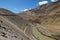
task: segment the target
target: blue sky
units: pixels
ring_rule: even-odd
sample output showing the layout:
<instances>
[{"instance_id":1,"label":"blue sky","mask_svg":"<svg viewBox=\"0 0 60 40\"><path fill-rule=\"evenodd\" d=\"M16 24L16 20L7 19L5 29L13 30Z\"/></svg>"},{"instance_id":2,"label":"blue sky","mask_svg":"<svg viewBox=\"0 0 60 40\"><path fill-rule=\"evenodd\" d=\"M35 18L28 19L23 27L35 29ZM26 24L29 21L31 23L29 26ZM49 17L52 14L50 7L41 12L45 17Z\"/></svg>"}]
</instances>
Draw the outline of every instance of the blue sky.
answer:
<instances>
[{"instance_id":1,"label":"blue sky","mask_svg":"<svg viewBox=\"0 0 60 40\"><path fill-rule=\"evenodd\" d=\"M4 8L12 11L13 12L17 13L25 10L34 8L38 6L39 4L39 2L46 1L51 2L51 0L0 0L0 8Z\"/></svg>"}]
</instances>

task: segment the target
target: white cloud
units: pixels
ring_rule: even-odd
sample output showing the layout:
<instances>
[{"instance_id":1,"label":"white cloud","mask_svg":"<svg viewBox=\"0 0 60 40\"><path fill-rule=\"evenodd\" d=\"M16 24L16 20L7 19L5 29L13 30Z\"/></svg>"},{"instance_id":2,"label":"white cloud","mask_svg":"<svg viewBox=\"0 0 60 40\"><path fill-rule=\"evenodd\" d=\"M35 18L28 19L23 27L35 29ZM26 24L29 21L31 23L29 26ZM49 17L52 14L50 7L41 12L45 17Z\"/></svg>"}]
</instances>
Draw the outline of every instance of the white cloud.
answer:
<instances>
[{"instance_id":1,"label":"white cloud","mask_svg":"<svg viewBox=\"0 0 60 40\"><path fill-rule=\"evenodd\" d=\"M47 1L43 1L39 2L39 5L47 4L49 2Z\"/></svg>"},{"instance_id":2,"label":"white cloud","mask_svg":"<svg viewBox=\"0 0 60 40\"><path fill-rule=\"evenodd\" d=\"M22 11L27 11L29 9L25 9Z\"/></svg>"},{"instance_id":3,"label":"white cloud","mask_svg":"<svg viewBox=\"0 0 60 40\"><path fill-rule=\"evenodd\" d=\"M30 8L29 9L25 9L21 11L27 11L32 9Z\"/></svg>"},{"instance_id":4,"label":"white cloud","mask_svg":"<svg viewBox=\"0 0 60 40\"><path fill-rule=\"evenodd\" d=\"M55 2L59 0L51 0L51 2Z\"/></svg>"}]
</instances>

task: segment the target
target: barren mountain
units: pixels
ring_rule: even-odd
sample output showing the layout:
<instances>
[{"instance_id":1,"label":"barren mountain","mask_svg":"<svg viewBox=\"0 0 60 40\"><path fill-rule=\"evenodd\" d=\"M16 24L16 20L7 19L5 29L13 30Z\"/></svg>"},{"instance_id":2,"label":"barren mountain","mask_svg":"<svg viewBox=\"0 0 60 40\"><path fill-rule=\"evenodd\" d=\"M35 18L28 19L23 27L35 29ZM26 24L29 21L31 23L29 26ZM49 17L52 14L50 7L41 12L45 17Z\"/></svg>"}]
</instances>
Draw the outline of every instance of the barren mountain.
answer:
<instances>
[{"instance_id":1,"label":"barren mountain","mask_svg":"<svg viewBox=\"0 0 60 40\"><path fill-rule=\"evenodd\" d=\"M26 11L18 14L14 14L14 13L8 10L1 8L0 9L0 40L60 40L60 1L58 1L56 2L50 3L43 5L37 7L37 8Z\"/></svg>"}]
</instances>

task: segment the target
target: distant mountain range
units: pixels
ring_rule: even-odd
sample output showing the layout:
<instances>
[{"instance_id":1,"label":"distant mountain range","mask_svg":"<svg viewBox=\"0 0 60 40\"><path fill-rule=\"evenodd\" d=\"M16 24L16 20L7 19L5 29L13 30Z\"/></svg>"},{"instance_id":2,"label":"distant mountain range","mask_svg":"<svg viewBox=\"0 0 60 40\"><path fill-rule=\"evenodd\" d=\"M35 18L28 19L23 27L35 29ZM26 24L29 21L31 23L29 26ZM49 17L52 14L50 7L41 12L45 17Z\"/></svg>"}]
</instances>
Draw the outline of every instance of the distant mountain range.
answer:
<instances>
[{"instance_id":1,"label":"distant mountain range","mask_svg":"<svg viewBox=\"0 0 60 40\"><path fill-rule=\"evenodd\" d=\"M42 5L37 7L37 8L26 11L22 12L23 13L16 14L10 11L3 8L0 8L0 40L60 40L60 1L56 1L58 2L54 2Z\"/></svg>"}]
</instances>

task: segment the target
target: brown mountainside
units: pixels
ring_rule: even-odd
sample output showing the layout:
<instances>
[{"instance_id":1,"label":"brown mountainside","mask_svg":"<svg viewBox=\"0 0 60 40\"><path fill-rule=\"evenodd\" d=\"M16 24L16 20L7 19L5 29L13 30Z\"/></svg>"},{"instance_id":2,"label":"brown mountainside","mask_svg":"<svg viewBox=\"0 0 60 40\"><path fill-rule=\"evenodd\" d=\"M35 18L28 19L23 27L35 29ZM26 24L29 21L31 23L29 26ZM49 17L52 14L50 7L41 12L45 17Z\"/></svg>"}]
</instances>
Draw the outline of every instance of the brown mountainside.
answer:
<instances>
[{"instance_id":1,"label":"brown mountainside","mask_svg":"<svg viewBox=\"0 0 60 40\"><path fill-rule=\"evenodd\" d=\"M18 14L14 14L14 13L8 10L1 8L0 9L0 40L60 40L60 1L56 1L58 2L49 3L41 6L38 6L37 8L23 12Z\"/></svg>"}]
</instances>

